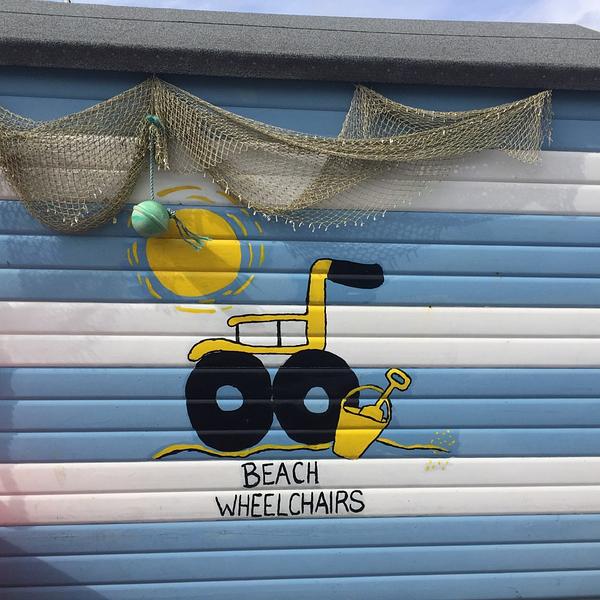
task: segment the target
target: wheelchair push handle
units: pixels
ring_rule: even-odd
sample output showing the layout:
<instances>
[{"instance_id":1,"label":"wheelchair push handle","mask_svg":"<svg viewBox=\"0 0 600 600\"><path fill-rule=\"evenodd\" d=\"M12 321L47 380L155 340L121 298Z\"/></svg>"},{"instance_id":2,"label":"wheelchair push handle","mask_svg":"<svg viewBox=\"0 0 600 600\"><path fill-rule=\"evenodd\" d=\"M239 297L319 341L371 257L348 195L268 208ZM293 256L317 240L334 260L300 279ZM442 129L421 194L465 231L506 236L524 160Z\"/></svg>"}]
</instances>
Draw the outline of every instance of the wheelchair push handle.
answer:
<instances>
[{"instance_id":1,"label":"wheelchair push handle","mask_svg":"<svg viewBox=\"0 0 600 600\"><path fill-rule=\"evenodd\" d=\"M378 264L369 264L333 259L328 274L328 278L331 282L350 287L361 289L375 289L383 284L384 278L382 267Z\"/></svg>"}]
</instances>

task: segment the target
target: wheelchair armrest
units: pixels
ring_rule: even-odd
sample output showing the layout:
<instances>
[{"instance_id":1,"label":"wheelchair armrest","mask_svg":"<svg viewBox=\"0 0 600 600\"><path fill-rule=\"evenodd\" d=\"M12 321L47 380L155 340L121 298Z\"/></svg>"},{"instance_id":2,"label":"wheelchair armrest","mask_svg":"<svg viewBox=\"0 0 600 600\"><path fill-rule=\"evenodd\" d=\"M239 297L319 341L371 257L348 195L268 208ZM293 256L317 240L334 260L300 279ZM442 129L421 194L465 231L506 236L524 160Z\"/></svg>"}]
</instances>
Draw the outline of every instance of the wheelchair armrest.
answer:
<instances>
[{"instance_id":1,"label":"wheelchair armrest","mask_svg":"<svg viewBox=\"0 0 600 600\"><path fill-rule=\"evenodd\" d=\"M233 327L243 323L247 324L250 323L278 322L287 321L307 321L307 315L303 314L252 314L248 315L233 316L229 318L227 322L228 326Z\"/></svg>"}]
</instances>

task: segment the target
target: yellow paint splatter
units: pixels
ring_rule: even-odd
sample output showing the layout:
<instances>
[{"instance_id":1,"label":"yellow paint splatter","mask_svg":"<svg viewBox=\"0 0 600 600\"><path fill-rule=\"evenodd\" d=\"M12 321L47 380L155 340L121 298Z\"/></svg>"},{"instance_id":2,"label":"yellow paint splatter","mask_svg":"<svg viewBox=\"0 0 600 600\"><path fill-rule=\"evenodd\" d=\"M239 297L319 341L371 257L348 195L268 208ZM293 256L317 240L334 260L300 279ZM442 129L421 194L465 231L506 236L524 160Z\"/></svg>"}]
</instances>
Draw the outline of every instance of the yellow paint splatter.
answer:
<instances>
[{"instance_id":1,"label":"yellow paint splatter","mask_svg":"<svg viewBox=\"0 0 600 600\"><path fill-rule=\"evenodd\" d=\"M200 304L211 304L216 302L217 301L213 298L206 298L208 299L204 299L198 300L199 305Z\"/></svg>"},{"instance_id":2,"label":"yellow paint splatter","mask_svg":"<svg viewBox=\"0 0 600 600\"><path fill-rule=\"evenodd\" d=\"M200 309L202 308L196 308L181 306L175 306L176 310L183 312L201 314L212 314L216 313L216 309L212 308Z\"/></svg>"},{"instance_id":3,"label":"yellow paint splatter","mask_svg":"<svg viewBox=\"0 0 600 600\"><path fill-rule=\"evenodd\" d=\"M222 191L217 191L217 193L227 199L230 203L234 204L238 204L237 203L236 199L232 196Z\"/></svg>"},{"instance_id":4,"label":"yellow paint splatter","mask_svg":"<svg viewBox=\"0 0 600 600\"><path fill-rule=\"evenodd\" d=\"M227 216L233 220L238 226L242 232L245 237L248 237L248 233L247 229L240 219L235 215L227 212Z\"/></svg>"},{"instance_id":5,"label":"yellow paint splatter","mask_svg":"<svg viewBox=\"0 0 600 600\"><path fill-rule=\"evenodd\" d=\"M149 278L145 276L145 280L146 286L148 290L153 297L157 299L162 299L162 297L155 291Z\"/></svg>"},{"instance_id":6,"label":"yellow paint splatter","mask_svg":"<svg viewBox=\"0 0 600 600\"><path fill-rule=\"evenodd\" d=\"M443 461L442 460L434 461L430 459L426 464L425 469L425 471L445 470L449 463L448 459Z\"/></svg>"},{"instance_id":7,"label":"yellow paint splatter","mask_svg":"<svg viewBox=\"0 0 600 600\"><path fill-rule=\"evenodd\" d=\"M251 283L254 279L256 275L252 275L234 292L233 293L234 296L241 294Z\"/></svg>"},{"instance_id":8,"label":"yellow paint splatter","mask_svg":"<svg viewBox=\"0 0 600 600\"><path fill-rule=\"evenodd\" d=\"M230 310L234 307L231 305L227 305L229 306L224 306L220 309L225 312L226 311Z\"/></svg>"},{"instance_id":9,"label":"yellow paint splatter","mask_svg":"<svg viewBox=\"0 0 600 600\"><path fill-rule=\"evenodd\" d=\"M192 185L180 185L182 186L177 186L163 189L157 192L157 197L163 197L172 193L181 191L190 190L200 190L201 188L200 186Z\"/></svg>"},{"instance_id":10,"label":"yellow paint splatter","mask_svg":"<svg viewBox=\"0 0 600 600\"><path fill-rule=\"evenodd\" d=\"M452 432L449 429L441 431L435 431L434 434L435 437L431 440L431 443L441 445L448 449L448 453L452 447L456 445L456 439Z\"/></svg>"},{"instance_id":11,"label":"yellow paint splatter","mask_svg":"<svg viewBox=\"0 0 600 600\"><path fill-rule=\"evenodd\" d=\"M232 289L228 290L224 292L223 291L223 296L228 296L232 294L232 290L230 290Z\"/></svg>"}]
</instances>

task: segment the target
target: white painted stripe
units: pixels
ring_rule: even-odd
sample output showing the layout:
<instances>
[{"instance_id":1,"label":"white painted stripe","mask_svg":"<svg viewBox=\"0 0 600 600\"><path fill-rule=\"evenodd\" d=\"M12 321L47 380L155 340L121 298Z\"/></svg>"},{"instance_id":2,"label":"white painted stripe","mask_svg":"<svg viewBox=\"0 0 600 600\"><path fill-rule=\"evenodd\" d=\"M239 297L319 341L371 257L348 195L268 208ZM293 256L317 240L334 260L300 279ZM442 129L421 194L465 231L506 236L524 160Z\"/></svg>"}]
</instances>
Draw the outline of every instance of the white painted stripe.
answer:
<instances>
[{"instance_id":1,"label":"white painted stripe","mask_svg":"<svg viewBox=\"0 0 600 600\"><path fill-rule=\"evenodd\" d=\"M508 308L504 307L344 306L333 305L327 307L329 337L510 337L587 338L600 337L600 308ZM244 314L277 314L304 313L305 306L236 305L232 308L222 305L126 303L52 302L6 302L0 302L0 330L5 334L41 334L172 335L192 335L197 332L203 336L230 336L234 331L226 325L228 317ZM274 336L276 326L271 323L258 323L239 327L242 334L246 331L255 336ZM294 323L282 323L283 334L291 334ZM296 335L301 334L301 329L295 328Z\"/></svg>"},{"instance_id":2,"label":"white painted stripe","mask_svg":"<svg viewBox=\"0 0 600 600\"><path fill-rule=\"evenodd\" d=\"M413 367L575 367L600 368L600 338L415 338L339 337L329 336L326 349L342 357L352 367L408 366ZM71 366L115 367L140 366L190 366L187 356L188 350L204 336L196 336L44 335L4 335L1 341L0 366L43 366L48 367ZM274 345L276 341L263 337L241 337L243 343L256 346L265 344ZM265 366L279 366L286 356L260 355ZM284 340L284 345L303 345L306 338L289 337Z\"/></svg>"},{"instance_id":3,"label":"white painted stripe","mask_svg":"<svg viewBox=\"0 0 600 600\"><path fill-rule=\"evenodd\" d=\"M318 464L319 483L326 488L394 488L417 487L422 488L504 486L567 486L600 485L600 457L486 458L437 458L394 459L332 460L302 461ZM209 460L205 461L182 461L165 460L157 462L0 464L0 494L6 495L118 493L184 491L230 491L241 490L244 484L242 465L250 461ZM253 462L262 473L263 467L273 474L283 462L289 472L297 461L271 461L258 460ZM256 489L286 489L291 487L283 480L271 485L258 485Z\"/></svg>"},{"instance_id":4,"label":"white painted stripe","mask_svg":"<svg viewBox=\"0 0 600 600\"><path fill-rule=\"evenodd\" d=\"M549 214L600 214L600 204L597 199L600 193L600 153L570 152L551 152L545 151L539 164L528 165L512 159L498 152L490 152L465 158L445 181L433 185L430 191L414 199L400 210L421 211L478 212ZM186 189L171 193L161 198L165 202L187 204L198 206L230 205L231 203L210 180L199 175L188 175L170 172L158 174L157 186L160 191L177 186L197 186L201 189ZM135 203L147 198L147 176L142 174L129 202ZM0 181L0 195L6 199L12 199L16 197L4 181ZM208 197L208 201L190 198L191 195ZM358 203L347 208L361 208Z\"/></svg>"},{"instance_id":5,"label":"white painted stripe","mask_svg":"<svg viewBox=\"0 0 600 600\"><path fill-rule=\"evenodd\" d=\"M306 488L275 491L270 495L268 512L272 515L278 504L283 509L279 515L286 518L344 517L483 515L600 513L600 486L533 486L529 487L368 488L360 491L356 495L364 504L364 510L356 513L341 509L331 515L323 510L294 515L288 510L298 511L301 493L311 497L316 505L319 492ZM11 508L0 513L0 525L16 525L176 521L185 520L213 520L252 517L248 513L232 516L220 517L215 497L219 498L221 505L234 500L237 492L152 492L140 494L115 493L52 495L0 496L0 503ZM263 515L262 502L266 493L263 489L257 499L258 515ZM358 490L352 483L348 482L347 491ZM330 489L325 487L321 490L328 499ZM244 494L252 494L252 490L243 490ZM332 490L334 499L337 490Z\"/></svg>"}]
</instances>

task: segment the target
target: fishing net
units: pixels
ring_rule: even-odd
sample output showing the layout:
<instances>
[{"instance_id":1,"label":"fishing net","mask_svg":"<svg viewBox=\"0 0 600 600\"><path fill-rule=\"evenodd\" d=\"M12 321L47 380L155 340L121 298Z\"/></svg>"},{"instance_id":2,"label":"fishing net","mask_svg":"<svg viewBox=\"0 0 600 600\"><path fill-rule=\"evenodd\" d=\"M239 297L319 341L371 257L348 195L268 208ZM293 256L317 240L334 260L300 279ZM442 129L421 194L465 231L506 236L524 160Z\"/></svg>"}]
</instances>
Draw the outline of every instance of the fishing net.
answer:
<instances>
[{"instance_id":1,"label":"fishing net","mask_svg":"<svg viewBox=\"0 0 600 600\"><path fill-rule=\"evenodd\" d=\"M261 123L226 111L154 77L117 96L88 109L53 121L35 122L0 108L0 170L33 215L56 231L82 232L108 221L124 207L149 154L160 168L186 173L202 173L210 177L241 204L268 216L319 227L362 222L367 218L390 209L400 208L434 181L442 179L460 157L484 150L501 150L522 161L534 162L549 131L551 93L543 92L518 101L486 109L461 112L434 112L404 106L362 86L357 87L339 137L312 136Z\"/></svg>"}]
</instances>

